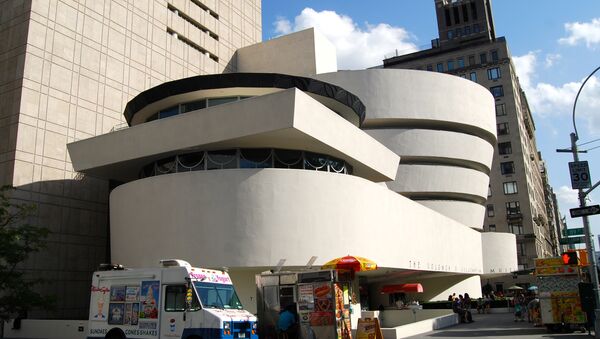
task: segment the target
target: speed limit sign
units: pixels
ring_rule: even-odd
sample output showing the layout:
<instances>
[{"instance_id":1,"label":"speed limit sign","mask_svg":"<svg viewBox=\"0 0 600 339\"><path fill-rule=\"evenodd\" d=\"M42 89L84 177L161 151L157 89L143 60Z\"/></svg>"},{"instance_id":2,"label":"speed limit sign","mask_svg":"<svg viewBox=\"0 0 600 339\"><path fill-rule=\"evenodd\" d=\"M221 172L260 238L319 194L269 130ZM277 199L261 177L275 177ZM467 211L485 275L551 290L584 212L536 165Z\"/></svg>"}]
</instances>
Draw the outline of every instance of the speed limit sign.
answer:
<instances>
[{"instance_id":1,"label":"speed limit sign","mask_svg":"<svg viewBox=\"0 0 600 339\"><path fill-rule=\"evenodd\" d=\"M577 162L569 162L569 168L572 186L573 189L583 189L591 187L591 180L589 172L588 161L579 161Z\"/></svg>"}]
</instances>

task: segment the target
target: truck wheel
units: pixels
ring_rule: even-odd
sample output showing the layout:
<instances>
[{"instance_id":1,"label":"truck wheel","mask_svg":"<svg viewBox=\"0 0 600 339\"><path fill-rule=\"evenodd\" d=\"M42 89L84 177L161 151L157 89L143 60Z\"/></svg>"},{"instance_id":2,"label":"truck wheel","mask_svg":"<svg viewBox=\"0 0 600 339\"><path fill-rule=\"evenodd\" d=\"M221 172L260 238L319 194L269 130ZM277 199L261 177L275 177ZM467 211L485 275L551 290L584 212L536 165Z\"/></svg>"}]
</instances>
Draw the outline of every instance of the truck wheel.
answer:
<instances>
[{"instance_id":1,"label":"truck wheel","mask_svg":"<svg viewBox=\"0 0 600 339\"><path fill-rule=\"evenodd\" d=\"M113 328L106 334L105 339L126 339L126 337L123 331L119 328Z\"/></svg>"}]
</instances>

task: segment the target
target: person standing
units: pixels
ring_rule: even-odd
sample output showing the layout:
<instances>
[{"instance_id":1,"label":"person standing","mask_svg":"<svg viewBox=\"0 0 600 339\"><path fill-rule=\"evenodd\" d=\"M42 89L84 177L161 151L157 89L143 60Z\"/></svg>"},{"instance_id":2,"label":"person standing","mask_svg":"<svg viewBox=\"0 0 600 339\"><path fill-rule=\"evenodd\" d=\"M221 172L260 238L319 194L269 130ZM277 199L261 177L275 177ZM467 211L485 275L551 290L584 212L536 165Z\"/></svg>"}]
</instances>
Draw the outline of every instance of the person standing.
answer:
<instances>
[{"instance_id":1,"label":"person standing","mask_svg":"<svg viewBox=\"0 0 600 339\"><path fill-rule=\"evenodd\" d=\"M284 310L279 314L279 318L277 322L277 326L278 336L279 339L293 339L297 338L297 321L295 311L295 304L291 304L286 306Z\"/></svg>"}]
</instances>

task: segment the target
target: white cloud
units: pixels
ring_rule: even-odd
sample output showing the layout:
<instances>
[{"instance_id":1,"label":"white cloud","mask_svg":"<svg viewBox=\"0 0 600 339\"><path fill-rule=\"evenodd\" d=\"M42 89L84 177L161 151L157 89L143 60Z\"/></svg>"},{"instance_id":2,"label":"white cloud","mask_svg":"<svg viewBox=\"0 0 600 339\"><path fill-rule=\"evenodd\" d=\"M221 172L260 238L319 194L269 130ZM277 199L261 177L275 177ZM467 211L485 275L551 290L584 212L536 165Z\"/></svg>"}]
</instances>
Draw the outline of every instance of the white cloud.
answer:
<instances>
[{"instance_id":1,"label":"white cloud","mask_svg":"<svg viewBox=\"0 0 600 339\"><path fill-rule=\"evenodd\" d=\"M559 54L547 54L545 60L544 66L547 68L551 67L558 61L563 57Z\"/></svg>"},{"instance_id":2,"label":"white cloud","mask_svg":"<svg viewBox=\"0 0 600 339\"><path fill-rule=\"evenodd\" d=\"M413 36L402 27L396 27L383 23L372 25L367 23L362 27L355 23L351 17L331 11L326 10L318 12L310 8L305 8L294 20L293 24L285 18L278 18L274 24L276 34L288 34L292 32L314 27L327 37L334 45L337 50L338 64L340 69L360 69L381 64L385 54L395 49L400 53L405 54L418 50L413 42Z\"/></svg>"},{"instance_id":3,"label":"white cloud","mask_svg":"<svg viewBox=\"0 0 600 339\"><path fill-rule=\"evenodd\" d=\"M535 76L538 65L538 52L532 51L524 55L513 57L513 62L522 87L525 91L531 108L534 114L542 116L553 116L558 115L571 116L574 101L584 79L577 82L569 82L558 86L546 83L535 81ZM600 135L600 81L598 77L592 76L588 81L584 87L578 99L576 113L577 121L583 119L588 129L588 132L596 135ZM578 122L578 127L582 124Z\"/></svg>"},{"instance_id":4,"label":"white cloud","mask_svg":"<svg viewBox=\"0 0 600 339\"><path fill-rule=\"evenodd\" d=\"M559 207L567 209L579 206L578 194L577 190L574 190L567 186L562 186L555 192L559 203Z\"/></svg>"},{"instance_id":5,"label":"white cloud","mask_svg":"<svg viewBox=\"0 0 600 339\"><path fill-rule=\"evenodd\" d=\"M564 26L569 36L559 39L559 43L563 44L572 45L577 45L581 41L585 42L587 47L590 48L594 47L596 45L600 44L600 18L594 18L591 22L587 22L581 23L580 22L566 23Z\"/></svg>"}]
</instances>

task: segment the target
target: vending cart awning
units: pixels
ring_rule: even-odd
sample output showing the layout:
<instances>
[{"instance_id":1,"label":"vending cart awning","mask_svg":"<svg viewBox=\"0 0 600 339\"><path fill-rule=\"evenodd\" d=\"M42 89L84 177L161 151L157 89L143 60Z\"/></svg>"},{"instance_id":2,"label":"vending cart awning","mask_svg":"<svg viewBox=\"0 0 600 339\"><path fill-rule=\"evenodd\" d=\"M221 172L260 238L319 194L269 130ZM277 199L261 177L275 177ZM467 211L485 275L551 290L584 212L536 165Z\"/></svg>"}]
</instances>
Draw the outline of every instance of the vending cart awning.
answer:
<instances>
[{"instance_id":1,"label":"vending cart awning","mask_svg":"<svg viewBox=\"0 0 600 339\"><path fill-rule=\"evenodd\" d=\"M384 285L380 291L382 294L401 293L421 293L423 292L423 288L421 284L419 283L407 283L405 284Z\"/></svg>"}]
</instances>

